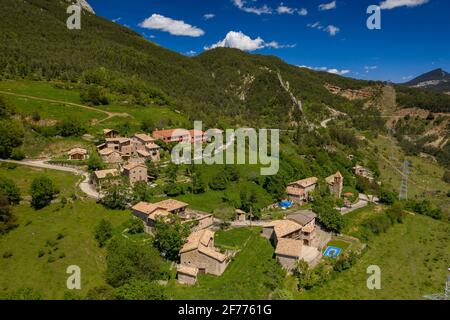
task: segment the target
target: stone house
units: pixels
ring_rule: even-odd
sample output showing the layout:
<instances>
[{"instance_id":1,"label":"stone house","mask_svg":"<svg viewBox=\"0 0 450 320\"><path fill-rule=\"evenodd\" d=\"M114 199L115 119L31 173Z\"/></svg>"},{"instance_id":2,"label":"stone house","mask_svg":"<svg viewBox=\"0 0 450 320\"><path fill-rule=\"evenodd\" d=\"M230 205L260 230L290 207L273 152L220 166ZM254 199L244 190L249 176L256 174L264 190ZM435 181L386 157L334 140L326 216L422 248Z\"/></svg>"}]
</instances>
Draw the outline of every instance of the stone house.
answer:
<instances>
[{"instance_id":1,"label":"stone house","mask_svg":"<svg viewBox=\"0 0 450 320\"><path fill-rule=\"evenodd\" d=\"M97 189L101 189L103 181L109 177L115 177L119 176L119 171L116 169L108 169L106 170L99 170L94 172L91 176L91 182Z\"/></svg>"},{"instance_id":2,"label":"stone house","mask_svg":"<svg viewBox=\"0 0 450 320\"><path fill-rule=\"evenodd\" d=\"M330 193L336 197L337 198L341 198L341 197L343 190L343 183L344 179L341 173L339 171L332 175L330 176L325 179L329 189Z\"/></svg>"},{"instance_id":3,"label":"stone house","mask_svg":"<svg viewBox=\"0 0 450 320\"><path fill-rule=\"evenodd\" d=\"M296 181L289 184L286 189L286 192L288 196L288 200L301 205L308 201L310 197L310 193L315 190L318 182L318 178L314 177L308 178Z\"/></svg>"},{"instance_id":4,"label":"stone house","mask_svg":"<svg viewBox=\"0 0 450 320\"><path fill-rule=\"evenodd\" d=\"M68 159L71 160L86 160L88 157L88 152L86 149L80 148L75 148L68 151Z\"/></svg>"},{"instance_id":5,"label":"stone house","mask_svg":"<svg viewBox=\"0 0 450 320\"><path fill-rule=\"evenodd\" d=\"M356 166L352 168L355 175L360 176L367 179L371 182L375 181L374 180L373 172L369 169L359 165Z\"/></svg>"},{"instance_id":6,"label":"stone house","mask_svg":"<svg viewBox=\"0 0 450 320\"><path fill-rule=\"evenodd\" d=\"M149 143L145 145L145 150L149 155L149 159L154 162L156 162L160 161L160 146L155 143Z\"/></svg>"},{"instance_id":7,"label":"stone house","mask_svg":"<svg viewBox=\"0 0 450 320\"><path fill-rule=\"evenodd\" d=\"M147 167L145 164L140 163L132 162L123 167L123 173L129 180L130 184L134 184L138 182L148 182Z\"/></svg>"},{"instance_id":8,"label":"stone house","mask_svg":"<svg viewBox=\"0 0 450 320\"><path fill-rule=\"evenodd\" d=\"M316 264L321 258L320 251L317 249L316 228L315 222L316 216L312 211L298 211L296 214L290 215L284 220L277 220L270 223L263 227L262 235L273 242L275 249L275 254L278 260L284 269L290 271L298 260L304 260L312 266Z\"/></svg>"},{"instance_id":9,"label":"stone house","mask_svg":"<svg viewBox=\"0 0 450 320\"><path fill-rule=\"evenodd\" d=\"M115 138L107 138L105 143L107 148L114 149L114 150L120 152L123 158L124 157L129 157L133 155L135 151L135 147L130 138L122 137L117 137Z\"/></svg>"},{"instance_id":10,"label":"stone house","mask_svg":"<svg viewBox=\"0 0 450 320\"><path fill-rule=\"evenodd\" d=\"M154 228L157 217L165 217L170 218L170 214L175 215L180 219L182 224L191 223L191 230L194 231L202 230L208 228L213 225L214 219L211 214L205 214L187 209L188 204L177 200L168 199L155 203L141 202L132 207L133 214L144 221L146 228L146 232L152 233Z\"/></svg>"},{"instance_id":11,"label":"stone house","mask_svg":"<svg viewBox=\"0 0 450 320\"><path fill-rule=\"evenodd\" d=\"M119 132L113 129L103 129L103 134L105 138L115 138L119 136Z\"/></svg>"},{"instance_id":12,"label":"stone house","mask_svg":"<svg viewBox=\"0 0 450 320\"><path fill-rule=\"evenodd\" d=\"M145 145L151 143L155 143L156 141L157 140L147 134L139 133L141 134L136 134L131 138L136 147L137 150L145 149Z\"/></svg>"},{"instance_id":13,"label":"stone house","mask_svg":"<svg viewBox=\"0 0 450 320\"><path fill-rule=\"evenodd\" d=\"M99 154L104 162L107 163L111 164L115 164L119 163L123 161L122 156L120 152L114 149L110 148L105 148L100 150L99 149Z\"/></svg>"},{"instance_id":14,"label":"stone house","mask_svg":"<svg viewBox=\"0 0 450 320\"><path fill-rule=\"evenodd\" d=\"M198 269L198 274L211 274L219 276L224 272L229 262L229 256L216 250L214 246L214 232L208 229L204 229L191 233L186 242L180 250L180 264Z\"/></svg>"},{"instance_id":15,"label":"stone house","mask_svg":"<svg viewBox=\"0 0 450 320\"><path fill-rule=\"evenodd\" d=\"M178 265L177 266L177 279L179 284L193 285L197 282L198 268L180 264Z\"/></svg>"},{"instance_id":16,"label":"stone house","mask_svg":"<svg viewBox=\"0 0 450 320\"><path fill-rule=\"evenodd\" d=\"M304 245L301 241L293 239L284 238L280 239L275 251L275 255L277 259L283 268L289 272L293 270L296 265L298 261L303 260L309 264L311 268L314 266L320 261L321 255L317 248L309 246Z\"/></svg>"}]
</instances>

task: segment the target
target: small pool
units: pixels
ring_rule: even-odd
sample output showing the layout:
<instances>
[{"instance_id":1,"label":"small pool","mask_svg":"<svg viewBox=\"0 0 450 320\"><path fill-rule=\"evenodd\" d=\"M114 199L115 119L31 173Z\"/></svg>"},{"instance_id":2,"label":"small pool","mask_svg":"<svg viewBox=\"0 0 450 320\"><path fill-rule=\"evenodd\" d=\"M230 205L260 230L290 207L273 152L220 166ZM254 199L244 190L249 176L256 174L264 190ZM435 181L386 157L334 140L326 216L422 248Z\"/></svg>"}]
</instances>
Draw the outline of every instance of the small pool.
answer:
<instances>
[{"instance_id":1,"label":"small pool","mask_svg":"<svg viewBox=\"0 0 450 320\"><path fill-rule=\"evenodd\" d=\"M293 203L290 201L282 201L284 202L280 202L279 205L280 207L284 209L288 209L288 208L292 207Z\"/></svg>"},{"instance_id":2,"label":"small pool","mask_svg":"<svg viewBox=\"0 0 450 320\"><path fill-rule=\"evenodd\" d=\"M341 254L342 250L343 249L336 247L332 246L328 246L323 255L328 257L335 258L336 258Z\"/></svg>"}]
</instances>

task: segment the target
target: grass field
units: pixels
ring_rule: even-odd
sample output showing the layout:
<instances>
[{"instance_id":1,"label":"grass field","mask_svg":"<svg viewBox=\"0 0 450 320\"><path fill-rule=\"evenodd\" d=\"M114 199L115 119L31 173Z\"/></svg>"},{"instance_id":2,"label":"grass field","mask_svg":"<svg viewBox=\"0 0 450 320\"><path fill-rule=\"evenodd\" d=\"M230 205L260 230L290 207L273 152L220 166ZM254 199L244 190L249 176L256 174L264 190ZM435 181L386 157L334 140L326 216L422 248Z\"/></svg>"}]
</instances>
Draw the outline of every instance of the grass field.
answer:
<instances>
[{"instance_id":1,"label":"grass field","mask_svg":"<svg viewBox=\"0 0 450 320\"><path fill-rule=\"evenodd\" d=\"M357 263L349 270L339 274L325 285L296 295L298 299L421 299L426 294L442 292L447 275L447 270L450 263L450 225L445 223L433 220L427 217L415 215L417 216L408 216L403 224L397 224L386 233L374 238L369 245L369 249ZM366 272L369 265L378 265L381 269L381 290L367 290L366 281L369 276Z\"/></svg>"},{"instance_id":2,"label":"grass field","mask_svg":"<svg viewBox=\"0 0 450 320\"><path fill-rule=\"evenodd\" d=\"M227 268L223 275L219 277L208 275L203 275L199 276L198 282L194 287L176 284L175 280L171 280L167 288L170 296L174 299L183 299L194 300L198 299L217 300L231 300L267 299L271 290L267 287L266 283L270 282L273 277L269 271L280 268L277 262L272 258L274 250L269 241L259 235L261 229L256 228L252 229L241 229L239 237L241 241L235 245L242 245L247 241L246 245L242 249L234 258ZM218 238L225 238L218 241L229 244L228 238L235 235L236 230L220 233ZM247 232L247 237L243 236Z\"/></svg>"},{"instance_id":3,"label":"grass field","mask_svg":"<svg viewBox=\"0 0 450 320\"><path fill-rule=\"evenodd\" d=\"M19 227L0 237L0 292L12 292L25 288L31 288L40 292L45 299L62 299L66 291L67 267L71 265L78 265L81 269L82 290L78 294L83 297L89 289L95 286L104 284L103 275L105 267L105 249L100 249L94 239L93 234L95 228L101 219L108 219L117 229L132 215L127 211L110 211L92 201L85 202L78 200L63 207L59 204L54 204L41 210L36 211L26 204L14 207L13 212L18 219ZM0 174L8 177L18 184L24 196L28 195L29 186L33 178L44 174L52 179L61 191L61 195L70 196L74 191L78 177L71 174L57 171L31 168L19 166L15 169L7 169L2 165L0 169ZM13 254L8 258L3 258L4 253ZM41 250L44 254L39 258Z\"/></svg>"},{"instance_id":4,"label":"grass field","mask_svg":"<svg viewBox=\"0 0 450 320\"><path fill-rule=\"evenodd\" d=\"M215 237L215 247L233 250L239 250L244 246L246 242L249 237L250 233L249 229L245 228L239 228L226 231L220 231L216 232Z\"/></svg>"},{"instance_id":5,"label":"grass field","mask_svg":"<svg viewBox=\"0 0 450 320\"><path fill-rule=\"evenodd\" d=\"M381 182L391 187L398 192L401 182L401 175L398 170L402 170L403 161L407 160L411 162L408 190L408 196L412 199L428 199L443 209L448 214L450 214L450 202L446 196L447 192L450 188L450 185L446 183L442 180L445 170L440 166L429 159L413 156L405 156L400 148L391 140L386 137L380 136L373 141L378 148L379 163L381 174Z\"/></svg>"},{"instance_id":6,"label":"grass field","mask_svg":"<svg viewBox=\"0 0 450 320\"><path fill-rule=\"evenodd\" d=\"M15 169L8 169L9 164L4 163L0 163L0 176L6 177L12 180L17 184L21 191L22 197L29 196L29 189L33 179L42 176L48 176L58 188L60 192L60 196L70 197L76 190L75 186L80 179L80 177L68 173L52 170L22 166L18 165Z\"/></svg>"}]
</instances>

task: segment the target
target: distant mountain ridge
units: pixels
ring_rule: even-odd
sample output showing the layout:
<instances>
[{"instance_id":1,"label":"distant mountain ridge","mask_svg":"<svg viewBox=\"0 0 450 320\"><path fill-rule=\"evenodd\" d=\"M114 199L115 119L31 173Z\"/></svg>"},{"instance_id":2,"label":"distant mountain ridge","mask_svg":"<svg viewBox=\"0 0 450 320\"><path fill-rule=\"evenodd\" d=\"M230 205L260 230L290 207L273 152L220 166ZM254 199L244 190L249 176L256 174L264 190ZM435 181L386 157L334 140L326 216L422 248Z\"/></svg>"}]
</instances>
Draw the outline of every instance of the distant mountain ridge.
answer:
<instances>
[{"instance_id":1,"label":"distant mountain ridge","mask_svg":"<svg viewBox=\"0 0 450 320\"><path fill-rule=\"evenodd\" d=\"M450 73L447 72L440 68L439 68L419 76L412 80L404 84L407 86L415 88L420 88L432 91L448 93L450 94Z\"/></svg>"}]
</instances>

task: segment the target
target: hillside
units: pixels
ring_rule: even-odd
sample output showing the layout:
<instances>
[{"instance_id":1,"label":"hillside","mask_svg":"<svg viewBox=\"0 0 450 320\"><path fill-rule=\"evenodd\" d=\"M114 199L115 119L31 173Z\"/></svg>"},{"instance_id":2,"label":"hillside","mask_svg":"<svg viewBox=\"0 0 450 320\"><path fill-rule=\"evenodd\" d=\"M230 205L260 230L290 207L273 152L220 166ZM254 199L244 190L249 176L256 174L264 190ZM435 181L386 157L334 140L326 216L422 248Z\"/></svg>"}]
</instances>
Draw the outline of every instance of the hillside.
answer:
<instances>
[{"instance_id":1,"label":"hillside","mask_svg":"<svg viewBox=\"0 0 450 320\"><path fill-rule=\"evenodd\" d=\"M277 76L279 71L284 81L289 82L292 93L309 103L342 104L347 102L328 92L322 85L329 83L345 88L363 87L370 84L333 75L302 69L287 64L277 58L254 55L231 49L219 49L208 51L195 58L186 57L163 48L144 39L133 31L87 12L83 16L82 30L68 31L65 25L65 8L59 1L39 0L19 2L12 0L4 0L1 15L0 28L5 31L1 33L0 56L0 67L2 79L25 77L36 80L57 79L106 86L112 92L131 93L137 87L150 97L161 96L166 100L166 94L176 100L177 108L187 111L191 118L209 120L207 115L220 113L229 122L247 122L251 119L258 119L253 115L270 118L272 123L283 124L291 120L289 114L292 107L290 96L281 86ZM131 77L134 81L134 88L129 88L126 83Z\"/></svg>"},{"instance_id":2,"label":"hillside","mask_svg":"<svg viewBox=\"0 0 450 320\"><path fill-rule=\"evenodd\" d=\"M226 127L231 126L276 127L282 129L293 129L303 123L318 128L323 121L335 115L329 110L336 110L347 115L346 124L360 130L384 130L385 112L394 110L390 97L388 105L383 99L386 86L377 82L357 80L289 65L277 57L251 54L234 49L219 48L207 51L195 57L187 57L158 46L131 30L85 11L81 30L67 30L66 25L66 3L53 0L40 0L26 1L4 0L0 20L0 63L0 79L22 79L44 81L54 80L63 81L76 88L83 94L93 88L98 88L107 95L112 104L125 107L129 105L146 106L163 106L183 113L188 120L203 120L206 126ZM444 94L396 85L396 110L407 108L417 108L439 113L447 113L450 109L450 96ZM439 130L434 130L438 123L431 122L424 133L407 140L414 145L414 152L429 152L443 163L448 163L449 152L447 120L439 121ZM434 149L423 147L428 142ZM395 114L396 119L406 117ZM435 118L442 116L436 113Z\"/></svg>"},{"instance_id":3,"label":"hillside","mask_svg":"<svg viewBox=\"0 0 450 320\"><path fill-rule=\"evenodd\" d=\"M441 92L445 93L450 94L450 73L447 72L440 68L421 75L404 84L407 86L415 88L421 88L432 91Z\"/></svg>"}]
</instances>

